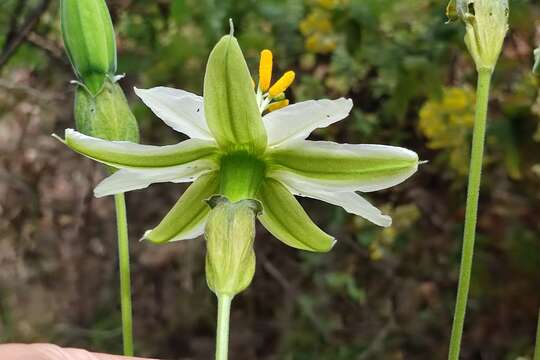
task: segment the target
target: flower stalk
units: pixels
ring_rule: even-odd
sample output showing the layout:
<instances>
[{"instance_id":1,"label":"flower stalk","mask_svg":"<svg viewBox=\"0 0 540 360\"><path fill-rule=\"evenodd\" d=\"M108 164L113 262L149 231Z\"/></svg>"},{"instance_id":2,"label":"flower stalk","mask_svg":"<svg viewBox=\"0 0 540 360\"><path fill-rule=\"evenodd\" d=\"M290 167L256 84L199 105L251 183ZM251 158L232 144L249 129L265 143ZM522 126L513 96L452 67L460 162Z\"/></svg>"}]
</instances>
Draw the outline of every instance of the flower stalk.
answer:
<instances>
[{"instance_id":1,"label":"flower stalk","mask_svg":"<svg viewBox=\"0 0 540 360\"><path fill-rule=\"evenodd\" d=\"M229 332L230 314L231 305L233 297L229 295L218 295L218 319L217 323L216 346L216 360L227 360L228 358Z\"/></svg>"},{"instance_id":2,"label":"flower stalk","mask_svg":"<svg viewBox=\"0 0 540 360\"><path fill-rule=\"evenodd\" d=\"M133 347L132 320L131 284L130 275L130 261L128 235L128 226L126 213L125 198L124 193L114 195L115 201L118 240L119 272L120 274L120 290L121 308L122 322L123 352L125 356L132 356L134 352Z\"/></svg>"},{"instance_id":3,"label":"flower stalk","mask_svg":"<svg viewBox=\"0 0 540 360\"><path fill-rule=\"evenodd\" d=\"M490 84L492 75L491 70L482 70L478 72L477 97L477 102L472 144L466 205L465 224L463 239L463 245L457 296L451 335L449 357L450 360L458 360L459 356L464 323L468 299L473 260L477 217L484 149L487 115L489 98Z\"/></svg>"},{"instance_id":4,"label":"flower stalk","mask_svg":"<svg viewBox=\"0 0 540 360\"><path fill-rule=\"evenodd\" d=\"M113 25L105 0L62 0L60 5L62 34L67 55L72 65L77 80L73 81L77 86L74 104L74 116L77 129L83 134L112 141L126 141L139 142L138 124L130 109L122 89L116 82L123 76L116 76L117 64L116 43ZM118 247L123 347L124 355L133 356L132 312L128 228L124 193L115 193L116 218L118 238ZM108 168L112 174L117 170L113 165Z\"/></svg>"},{"instance_id":5,"label":"flower stalk","mask_svg":"<svg viewBox=\"0 0 540 360\"><path fill-rule=\"evenodd\" d=\"M447 10L449 21L462 20L466 29L464 41L475 63L478 75L477 88L477 100L469 169L469 173L463 241L458 288L449 348L448 360L459 360L460 349L467 306L473 262L479 196L480 190L489 99L491 78L502 49L503 42L508 29L508 17L509 13L508 0L450 0Z\"/></svg>"}]
</instances>

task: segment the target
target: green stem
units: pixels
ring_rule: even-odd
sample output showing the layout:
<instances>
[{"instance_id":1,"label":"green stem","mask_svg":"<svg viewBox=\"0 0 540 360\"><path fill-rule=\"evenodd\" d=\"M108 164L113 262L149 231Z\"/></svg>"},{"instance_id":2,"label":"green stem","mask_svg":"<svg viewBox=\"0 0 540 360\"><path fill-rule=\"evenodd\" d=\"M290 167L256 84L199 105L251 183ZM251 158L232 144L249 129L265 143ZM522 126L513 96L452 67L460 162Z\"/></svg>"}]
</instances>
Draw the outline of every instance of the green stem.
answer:
<instances>
[{"instance_id":1,"label":"green stem","mask_svg":"<svg viewBox=\"0 0 540 360\"><path fill-rule=\"evenodd\" d=\"M540 310L539 312L538 321L537 325L536 340L535 351L533 360L540 360Z\"/></svg>"},{"instance_id":2,"label":"green stem","mask_svg":"<svg viewBox=\"0 0 540 360\"><path fill-rule=\"evenodd\" d=\"M119 268L120 278L120 293L121 307L122 323L123 345L124 356L133 356L132 314L131 292L130 269L128 231L125 200L124 194L115 194L116 215L117 221L118 243Z\"/></svg>"},{"instance_id":3,"label":"green stem","mask_svg":"<svg viewBox=\"0 0 540 360\"><path fill-rule=\"evenodd\" d=\"M228 360L229 331L230 313L231 304L233 297L229 295L220 294L222 295L217 295L218 299L218 318L216 340L216 360Z\"/></svg>"},{"instance_id":4,"label":"green stem","mask_svg":"<svg viewBox=\"0 0 540 360\"><path fill-rule=\"evenodd\" d=\"M477 95L476 113L473 134L468 185L462 255L457 296L448 357L449 360L459 360L461 342L467 305L473 260L477 216L484 148L490 86L492 72L489 70L480 70L478 74Z\"/></svg>"}]
</instances>

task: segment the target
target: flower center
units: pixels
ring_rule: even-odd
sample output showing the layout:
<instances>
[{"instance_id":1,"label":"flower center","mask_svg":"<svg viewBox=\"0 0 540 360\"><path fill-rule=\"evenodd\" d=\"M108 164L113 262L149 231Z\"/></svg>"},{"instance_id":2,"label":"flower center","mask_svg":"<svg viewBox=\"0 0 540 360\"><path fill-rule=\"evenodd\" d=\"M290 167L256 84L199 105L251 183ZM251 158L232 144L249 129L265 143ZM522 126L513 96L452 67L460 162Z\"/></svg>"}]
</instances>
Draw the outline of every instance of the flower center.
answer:
<instances>
[{"instance_id":1,"label":"flower center","mask_svg":"<svg viewBox=\"0 0 540 360\"><path fill-rule=\"evenodd\" d=\"M273 55L271 51L267 49L261 51L259 69L259 83L257 87L256 97L260 112L269 111L269 112L277 110L289 105L289 100L285 98L285 92L295 79L295 75L294 71L288 71L277 81L273 85L271 84L273 64Z\"/></svg>"},{"instance_id":2,"label":"flower center","mask_svg":"<svg viewBox=\"0 0 540 360\"><path fill-rule=\"evenodd\" d=\"M220 193L228 198L232 203L243 199L254 199L257 192L264 178L266 167L263 161L245 152L236 152L225 155L221 158L220 171Z\"/></svg>"}]
</instances>

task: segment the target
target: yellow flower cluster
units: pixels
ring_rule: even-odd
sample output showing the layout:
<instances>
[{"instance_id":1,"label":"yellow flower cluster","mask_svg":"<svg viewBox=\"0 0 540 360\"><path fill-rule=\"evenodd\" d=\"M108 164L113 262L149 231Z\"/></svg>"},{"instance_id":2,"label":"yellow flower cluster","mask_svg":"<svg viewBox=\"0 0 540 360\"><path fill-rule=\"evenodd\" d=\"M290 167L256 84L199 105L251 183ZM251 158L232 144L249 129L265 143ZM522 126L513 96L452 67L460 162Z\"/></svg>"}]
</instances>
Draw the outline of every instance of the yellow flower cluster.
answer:
<instances>
[{"instance_id":1,"label":"yellow flower cluster","mask_svg":"<svg viewBox=\"0 0 540 360\"><path fill-rule=\"evenodd\" d=\"M330 10L346 4L347 2L348 4L348 0L317 0L318 5L319 5L324 8Z\"/></svg>"},{"instance_id":2,"label":"yellow flower cluster","mask_svg":"<svg viewBox=\"0 0 540 360\"><path fill-rule=\"evenodd\" d=\"M450 87L443 90L442 98L428 100L422 107L420 111L419 129L429 141L427 146L432 149L444 149L448 151L449 155L449 166L458 173L466 176L468 168L469 143L471 131L474 124L475 98L474 92L468 88Z\"/></svg>"},{"instance_id":3,"label":"yellow flower cluster","mask_svg":"<svg viewBox=\"0 0 540 360\"><path fill-rule=\"evenodd\" d=\"M299 28L305 38L305 46L307 50L313 53L327 54L333 52L337 45L337 36L332 21L332 10L347 3L349 0L318 0L314 2L314 7L304 19L300 23Z\"/></svg>"},{"instance_id":4,"label":"yellow flower cluster","mask_svg":"<svg viewBox=\"0 0 540 360\"><path fill-rule=\"evenodd\" d=\"M385 258L387 255L392 253L399 235L404 233L413 227L421 217L420 209L415 204L408 204L395 207L388 205L382 208L384 213L392 214L393 221L392 226L385 228L381 231L378 231L376 236L368 246L369 256L372 261L379 261ZM359 223L357 229L359 232L364 231L364 227L368 226L365 221L358 219Z\"/></svg>"}]
</instances>

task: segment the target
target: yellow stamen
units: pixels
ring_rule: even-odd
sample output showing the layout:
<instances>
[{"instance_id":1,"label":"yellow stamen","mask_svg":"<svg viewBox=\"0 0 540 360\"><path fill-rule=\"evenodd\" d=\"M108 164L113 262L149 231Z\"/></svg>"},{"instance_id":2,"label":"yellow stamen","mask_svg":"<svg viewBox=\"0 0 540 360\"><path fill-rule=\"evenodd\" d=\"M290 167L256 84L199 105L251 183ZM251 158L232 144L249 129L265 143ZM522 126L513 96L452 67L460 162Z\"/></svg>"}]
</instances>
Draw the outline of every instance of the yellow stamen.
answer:
<instances>
[{"instance_id":1,"label":"yellow stamen","mask_svg":"<svg viewBox=\"0 0 540 360\"><path fill-rule=\"evenodd\" d=\"M268 111L271 112L286 107L288 104L289 106L289 101L290 100L286 99L271 104L270 106L269 104Z\"/></svg>"},{"instance_id":2,"label":"yellow stamen","mask_svg":"<svg viewBox=\"0 0 540 360\"><path fill-rule=\"evenodd\" d=\"M271 50L266 49L261 52L260 56L259 75L259 87L263 92L267 91L270 86L272 74L273 60L273 56Z\"/></svg>"},{"instance_id":3,"label":"yellow stamen","mask_svg":"<svg viewBox=\"0 0 540 360\"><path fill-rule=\"evenodd\" d=\"M277 96L273 97L273 100L277 101L284 100L285 98L285 93L281 92L283 93L278 94Z\"/></svg>"},{"instance_id":4,"label":"yellow stamen","mask_svg":"<svg viewBox=\"0 0 540 360\"><path fill-rule=\"evenodd\" d=\"M295 74L294 71L287 71L269 90L269 94L272 98L278 95L283 92L291 85L295 78Z\"/></svg>"}]
</instances>

